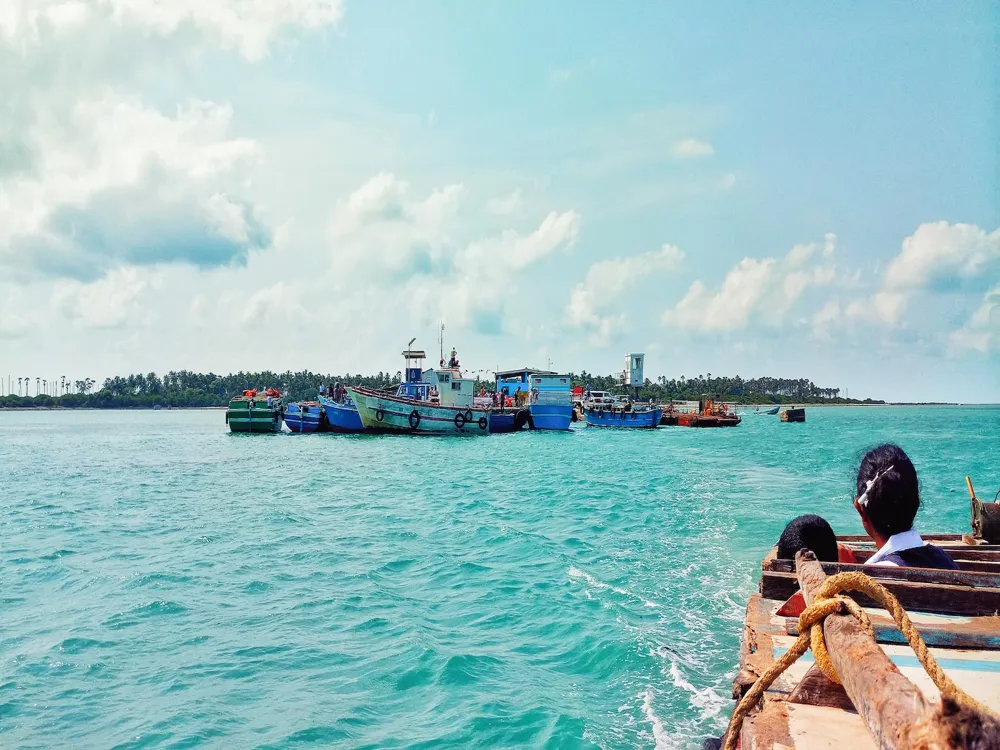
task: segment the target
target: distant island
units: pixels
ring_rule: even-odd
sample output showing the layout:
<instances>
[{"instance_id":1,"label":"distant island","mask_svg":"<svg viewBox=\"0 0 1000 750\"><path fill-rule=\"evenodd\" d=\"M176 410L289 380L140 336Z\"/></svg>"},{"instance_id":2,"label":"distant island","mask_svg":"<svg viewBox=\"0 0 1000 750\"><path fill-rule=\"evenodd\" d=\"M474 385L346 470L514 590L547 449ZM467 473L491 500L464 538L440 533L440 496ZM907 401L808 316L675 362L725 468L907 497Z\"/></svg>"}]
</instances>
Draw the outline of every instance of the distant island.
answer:
<instances>
[{"instance_id":1,"label":"distant island","mask_svg":"<svg viewBox=\"0 0 1000 750\"><path fill-rule=\"evenodd\" d=\"M339 382L351 385L380 389L394 388L402 373L353 374L337 375L313 373L308 371L277 373L269 371L228 374L198 373L183 370L172 371L161 377L155 373L120 376L106 379L100 387L92 379L59 382L54 385L55 394L9 395L0 397L0 408L95 408L99 409L225 407L231 398L250 388L279 387L289 401L316 400L322 387ZM882 400L842 398L839 389L818 387L811 380L767 377L747 379L739 377L714 377L710 374L693 378L668 379L662 375L654 381L647 378L638 398L660 402L697 400L706 397L719 399L730 404L884 404ZM585 371L572 375L572 385L613 392L620 388L620 375L592 375ZM476 377L476 390L493 391L494 382ZM26 377L25 394L33 384L37 390L40 384Z\"/></svg>"}]
</instances>

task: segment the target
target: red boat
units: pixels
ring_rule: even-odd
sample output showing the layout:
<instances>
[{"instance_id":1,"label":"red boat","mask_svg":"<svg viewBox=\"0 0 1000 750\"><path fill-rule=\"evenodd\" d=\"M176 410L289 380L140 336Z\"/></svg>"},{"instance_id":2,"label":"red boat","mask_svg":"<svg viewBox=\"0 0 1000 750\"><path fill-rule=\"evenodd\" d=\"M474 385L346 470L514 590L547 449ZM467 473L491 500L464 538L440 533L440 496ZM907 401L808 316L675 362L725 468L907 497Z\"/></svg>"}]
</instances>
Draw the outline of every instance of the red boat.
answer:
<instances>
[{"instance_id":1,"label":"red boat","mask_svg":"<svg viewBox=\"0 0 1000 750\"><path fill-rule=\"evenodd\" d=\"M699 402L699 408L697 412L676 412L677 425L691 427L736 427L741 421L741 417L734 412L730 411L729 405L725 403L717 405L710 399Z\"/></svg>"}]
</instances>

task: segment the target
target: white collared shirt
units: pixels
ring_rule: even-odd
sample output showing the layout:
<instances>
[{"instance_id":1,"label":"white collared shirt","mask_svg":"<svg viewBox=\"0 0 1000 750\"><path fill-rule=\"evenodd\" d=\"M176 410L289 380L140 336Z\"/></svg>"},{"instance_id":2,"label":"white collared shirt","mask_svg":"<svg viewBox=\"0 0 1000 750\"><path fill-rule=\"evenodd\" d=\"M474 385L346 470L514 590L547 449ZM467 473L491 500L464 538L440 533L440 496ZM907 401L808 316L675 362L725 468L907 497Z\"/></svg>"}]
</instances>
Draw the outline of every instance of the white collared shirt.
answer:
<instances>
[{"instance_id":1,"label":"white collared shirt","mask_svg":"<svg viewBox=\"0 0 1000 750\"><path fill-rule=\"evenodd\" d=\"M891 536L886 543L871 557L867 560L866 565L894 566L898 567L897 563L884 559L889 555L906 550L920 547L926 544L914 528Z\"/></svg>"}]
</instances>

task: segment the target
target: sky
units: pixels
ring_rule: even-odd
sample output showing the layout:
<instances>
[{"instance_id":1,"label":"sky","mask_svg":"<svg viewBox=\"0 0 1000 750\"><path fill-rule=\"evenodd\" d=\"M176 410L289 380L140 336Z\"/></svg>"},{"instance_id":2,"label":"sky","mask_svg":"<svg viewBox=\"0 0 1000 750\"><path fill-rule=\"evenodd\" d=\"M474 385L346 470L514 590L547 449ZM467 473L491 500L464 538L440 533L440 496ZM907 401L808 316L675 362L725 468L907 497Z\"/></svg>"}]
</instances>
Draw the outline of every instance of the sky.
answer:
<instances>
[{"instance_id":1,"label":"sky","mask_svg":"<svg viewBox=\"0 0 1000 750\"><path fill-rule=\"evenodd\" d=\"M691 378L702 374L807 378L863 398L1000 402L1000 2L932 3L554 3L436 0L0 0L0 362L3 377L94 379L135 372L297 370L336 373L397 372L407 341L436 352L439 323L467 369L530 366L608 374L622 370L626 352L645 352L647 377Z\"/></svg>"}]
</instances>

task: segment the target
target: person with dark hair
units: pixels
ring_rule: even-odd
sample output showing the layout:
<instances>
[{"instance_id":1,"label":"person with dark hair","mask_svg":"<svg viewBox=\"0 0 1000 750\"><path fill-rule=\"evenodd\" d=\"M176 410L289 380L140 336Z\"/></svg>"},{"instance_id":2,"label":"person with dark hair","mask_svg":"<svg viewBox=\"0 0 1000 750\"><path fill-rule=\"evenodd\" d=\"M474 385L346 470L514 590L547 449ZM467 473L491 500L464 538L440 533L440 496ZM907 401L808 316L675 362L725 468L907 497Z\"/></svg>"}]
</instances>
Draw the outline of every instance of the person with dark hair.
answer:
<instances>
[{"instance_id":1,"label":"person with dark hair","mask_svg":"<svg viewBox=\"0 0 1000 750\"><path fill-rule=\"evenodd\" d=\"M917 474L911 460L899 446L885 443L869 451L862 460L857 477L857 496L853 504L860 516L865 530L879 548L866 564L873 565L946 569L959 569L953 559L941 548L924 542L912 525L920 505Z\"/></svg>"},{"instance_id":2,"label":"person with dark hair","mask_svg":"<svg viewBox=\"0 0 1000 750\"><path fill-rule=\"evenodd\" d=\"M853 552L848 547L838 544L833 529L827 521L818 515L806 514L795 518L787 524L779 539L777 547L777 559L794 559L796 553L802 549L809 549L815 554L818 560L825 562L856 562Z\"/></svg>"}]
</instances>

